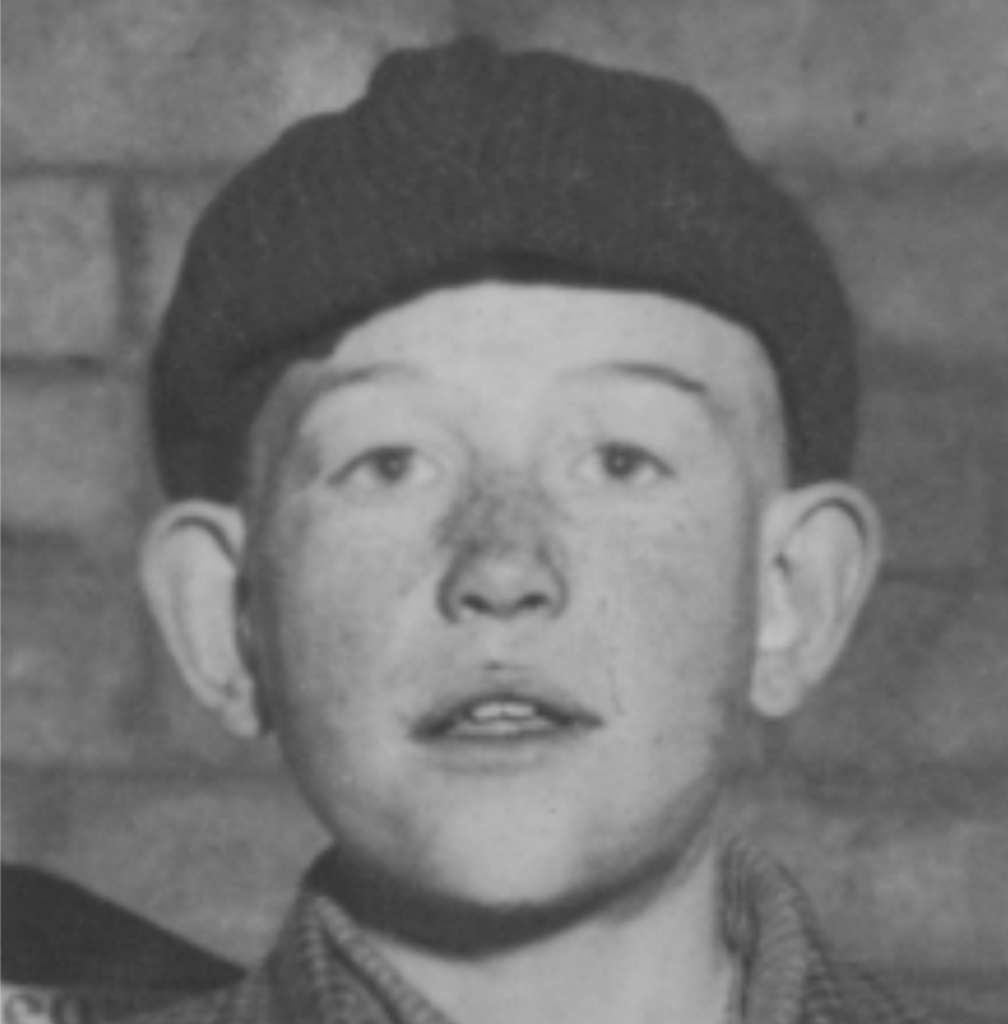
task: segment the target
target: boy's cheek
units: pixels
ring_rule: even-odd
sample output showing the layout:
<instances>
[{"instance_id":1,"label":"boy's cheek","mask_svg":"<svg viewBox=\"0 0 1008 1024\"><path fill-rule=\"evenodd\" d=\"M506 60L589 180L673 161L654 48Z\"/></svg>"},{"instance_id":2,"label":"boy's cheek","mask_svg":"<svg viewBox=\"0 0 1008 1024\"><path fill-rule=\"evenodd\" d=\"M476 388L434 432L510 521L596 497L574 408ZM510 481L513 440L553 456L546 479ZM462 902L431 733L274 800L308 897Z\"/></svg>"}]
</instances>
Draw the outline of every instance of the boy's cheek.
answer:
<instances>
[{"instance_id":1,"label":"boy's cheek","mask_svg":"<svg viewBox=\"0 0 1008 1024\"><path fill-rule=\"evenodd\" d=\"M418 592L429 572L430 556L421 548L373 537L333 536L332 531L306 531L279 550L280 557L273 560L262 617L264 628L274 635L280 658L275 667L281 677L306 677L330 685L335 681L354 678L374 670L374 663L394 647L399 633L417 616Z\"/></svg>"}]
</instances>

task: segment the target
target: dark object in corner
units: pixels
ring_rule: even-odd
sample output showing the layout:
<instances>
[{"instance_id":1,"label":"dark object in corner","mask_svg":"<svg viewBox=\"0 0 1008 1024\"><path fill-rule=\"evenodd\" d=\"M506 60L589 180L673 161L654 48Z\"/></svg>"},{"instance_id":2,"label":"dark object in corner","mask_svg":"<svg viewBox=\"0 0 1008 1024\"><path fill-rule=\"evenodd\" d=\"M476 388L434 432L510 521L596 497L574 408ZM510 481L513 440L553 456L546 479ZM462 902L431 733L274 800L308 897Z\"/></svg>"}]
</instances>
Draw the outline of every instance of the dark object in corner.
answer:
<instances>
[{"instance_id":1,"label":"dark object in corner","mask_svg":"<svg viewBox=\"0 0 1008 1024\"><path fill-rule=\"evenodd\" d=\"M132 912L95 895L73 883L28 866L4 865L2 871L2 977L4 984L34 988L114 993L194 993L235 981L243 973L237 967L194 946Z\"/></svg>"}]
</instances>

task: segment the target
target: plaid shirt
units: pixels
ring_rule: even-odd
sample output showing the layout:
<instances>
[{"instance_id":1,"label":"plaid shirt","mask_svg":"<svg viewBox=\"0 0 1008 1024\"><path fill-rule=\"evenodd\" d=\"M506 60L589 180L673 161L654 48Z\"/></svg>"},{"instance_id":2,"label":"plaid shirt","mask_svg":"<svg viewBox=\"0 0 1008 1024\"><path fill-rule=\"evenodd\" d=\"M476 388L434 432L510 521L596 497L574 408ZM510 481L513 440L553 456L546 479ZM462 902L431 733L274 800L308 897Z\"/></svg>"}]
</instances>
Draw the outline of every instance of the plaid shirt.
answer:
<instances>
[{"instance_id":1,"label":"plaid shirt","mask_svg":"<svg viewBox=\"0 0 1008 1024\"><path fill-rule=\"evenodd\" d=\"M326 896L307 890L302 893L274 951L258 969L237 985L136 1018L131 1024L421 1024L451 1024L406 983L361 934L349 917ZM927 1024L932 1019L911 1011L864 971L835 960L820 937L803 893L784 870L738 841L727 848L723 865L725 933L744 973L743 1024Z\"/></svg>"}]
</instances>

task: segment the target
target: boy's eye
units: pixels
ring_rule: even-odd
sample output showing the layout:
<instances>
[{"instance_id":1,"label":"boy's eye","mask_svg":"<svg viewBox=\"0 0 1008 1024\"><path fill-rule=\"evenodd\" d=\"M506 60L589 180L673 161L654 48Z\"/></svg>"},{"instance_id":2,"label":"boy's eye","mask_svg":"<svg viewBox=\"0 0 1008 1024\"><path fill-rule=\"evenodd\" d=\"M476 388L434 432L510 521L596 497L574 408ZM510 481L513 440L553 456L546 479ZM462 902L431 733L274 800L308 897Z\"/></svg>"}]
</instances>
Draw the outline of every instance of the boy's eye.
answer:
<instances>
[{"instance_id":1,"label":"boy's eye","mask_svg":"<svg viewBox=\"0 0 1008 1024\"><path fill-rule=\"evenodd\" d=\"M670 475L669 467L659 458L646 450L635 445L623 443L605 443L592 452L583 468L584 475L596 482L612 482L635 487L647 487Z\"/></svg>"},{"instance_id":2,"label":"boy's eye","mask_svg":"<svg viewBox=\"0 0 1008 1024\"><path fill-rule=\"evenodd\" d=\"M386 446L371 450L357 457L336 476L336 483L355 492L364 494L399 489L421 487L433 480L436 474L436 468L433 462L414 449L404 446Z\"/></svg>"}]
</instances>

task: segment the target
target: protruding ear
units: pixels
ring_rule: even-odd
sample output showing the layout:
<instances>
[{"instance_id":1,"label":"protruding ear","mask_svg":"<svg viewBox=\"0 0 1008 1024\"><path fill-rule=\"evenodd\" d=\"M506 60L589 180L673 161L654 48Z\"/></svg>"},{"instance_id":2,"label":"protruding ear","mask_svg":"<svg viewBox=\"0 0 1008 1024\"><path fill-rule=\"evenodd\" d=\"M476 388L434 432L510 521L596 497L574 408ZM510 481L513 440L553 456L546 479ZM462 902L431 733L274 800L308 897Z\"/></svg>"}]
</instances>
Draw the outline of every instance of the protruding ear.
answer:
<instances>
[{"instance_id":1,"label":"protruding ear","mask_svg":"<svg viewBox=\"0 0 1008 1024\"><path fill-rule=\"evenodd\" d=\"M755 710L768 717L783 717L795 711L831 668L845 644L876 575L881 555L881 527L873 505L859 489L842 482L829 482L782 493L775 498L764 519L760 618L757 659L750 697Z\"/></svg>"},{"instance_id":2,"label":"protruding ear","mask_svg":"<svg viewBox=\"0 0 1008 1024\"><path fill-rule=\"evenodd\" d=\"M245 536L244 520L236 508L203 501L185 501L169 506L150 526L143 545L141 577L147 600L165 642L185 682L201 704L217 714L226 728L237 736L254 736L266 731L256 681L249 662L249 652L241 639L243 613L238 600L238 584Z\"/></svg>"}]
</instances>

